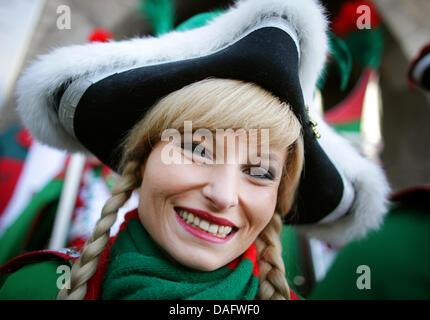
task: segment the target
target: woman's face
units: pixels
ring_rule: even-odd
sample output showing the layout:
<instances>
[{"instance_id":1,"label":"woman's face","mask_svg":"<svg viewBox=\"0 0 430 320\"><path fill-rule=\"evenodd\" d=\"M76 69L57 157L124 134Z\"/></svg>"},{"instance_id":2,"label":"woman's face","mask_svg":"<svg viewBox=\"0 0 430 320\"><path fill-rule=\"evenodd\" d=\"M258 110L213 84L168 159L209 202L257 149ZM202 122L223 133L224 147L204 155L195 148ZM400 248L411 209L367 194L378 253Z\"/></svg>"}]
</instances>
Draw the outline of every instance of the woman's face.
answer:
<instances>
[{"instance_id":1,"label":"woman's face","mask_svg":"<svg viewBox=\"0 0 430 320\"><path fill-rule=\"evenodd\" d=\"M201 144L201 139L190 147L177 143L172 149L172 143L161 141L155 145L144 165L141 167L143 180L139 193L139 217L143 225L151 236L173 259L186 266L200 270L209 271L217 269L227 264L242 254L254 241L271 219L275 209L278 189L287 155L287 149L281 150L270 148L268 172L263 170L250 171L257 166L249 163L249 152L245 161L239 155L243 141L237 141L233 152L224 152L223 160L216 156L216 148L211 145L217 146L221 138L218 134L211 144ZM180 158L182 163L167 163L164 158L167 150ZM200 157L193 154L199 144L204 146L204 153L199 151ZM212 155L216 163L203 163ZM224 133L222 139L234 133ZM263 155L260 149L259 156Z\"/></svg>"}]
</instances>

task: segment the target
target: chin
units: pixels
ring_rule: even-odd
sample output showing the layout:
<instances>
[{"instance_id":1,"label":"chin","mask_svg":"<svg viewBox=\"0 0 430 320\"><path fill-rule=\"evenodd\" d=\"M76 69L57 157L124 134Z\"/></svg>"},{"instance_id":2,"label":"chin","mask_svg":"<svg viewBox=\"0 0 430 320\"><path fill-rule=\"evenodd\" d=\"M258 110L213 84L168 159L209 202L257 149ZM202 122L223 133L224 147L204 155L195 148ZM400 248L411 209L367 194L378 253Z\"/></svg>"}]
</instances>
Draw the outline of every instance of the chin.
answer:
<instances>
[{"instance_id":1,"label":"chin","mask_svg":"<svg viewBox=\"0 0 430 320\"><path fill-rule=\"evenodd\" d=\"M193 269L200 271L206 271L204 272L214 271L224 266L225 265L213 264L207 263L209 264L202 264L201 262L197 264L187 264L187 266Z\"/></svg>"},{"instance_id":2,"label":"chin","mask_svg":"<svg viewBox=\"0 0 430 320\"><path fill-rule=\"evenodd\" d=\"M190 259L190 257L173 257L177 262L189 268L200 271L213 271L218 269L228 264L231 261L221 262L221 259L214 256L205 256L197 253L195 259Z\"/></svg>"}]
</instances>

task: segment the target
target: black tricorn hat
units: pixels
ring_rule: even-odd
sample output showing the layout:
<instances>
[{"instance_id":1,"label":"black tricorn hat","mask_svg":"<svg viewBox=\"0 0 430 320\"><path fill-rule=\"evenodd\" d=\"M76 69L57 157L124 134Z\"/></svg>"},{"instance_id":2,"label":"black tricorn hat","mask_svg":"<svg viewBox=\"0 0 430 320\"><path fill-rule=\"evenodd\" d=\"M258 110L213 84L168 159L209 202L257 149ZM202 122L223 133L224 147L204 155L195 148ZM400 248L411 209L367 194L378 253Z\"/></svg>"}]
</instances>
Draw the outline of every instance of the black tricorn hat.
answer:
<instances>
[{"instance_id":1,"label":"black tricorn hat","mask_svg":"<svg viewBox=\"0 0 430 320\"><path fill-rule=\"evenodd\" d=\"M343 242L365 234L368 229L379 227L386 210L389 187L383 172L377 165L359 155L347 141L335 133L321 118L313 106L313 96L317 80L323 68L328 51L327 24L322 7L315 0L243 0L204 26L193 30L169 33L157 38L148 37L108 43L99 43L61 48L41 57L26 70L18 83L18 109L23 122L37 139L52 146L74 152L92 153L114 170L118 169L119 156L116 151L126 134L155 102L162 97L187 85L210 77L234 79L255 83L289 103L303 126L305 163L298 194L296 213L287 215L286 223L292 223L309 235L331 242Z\"/></svg>"}]
</instances>

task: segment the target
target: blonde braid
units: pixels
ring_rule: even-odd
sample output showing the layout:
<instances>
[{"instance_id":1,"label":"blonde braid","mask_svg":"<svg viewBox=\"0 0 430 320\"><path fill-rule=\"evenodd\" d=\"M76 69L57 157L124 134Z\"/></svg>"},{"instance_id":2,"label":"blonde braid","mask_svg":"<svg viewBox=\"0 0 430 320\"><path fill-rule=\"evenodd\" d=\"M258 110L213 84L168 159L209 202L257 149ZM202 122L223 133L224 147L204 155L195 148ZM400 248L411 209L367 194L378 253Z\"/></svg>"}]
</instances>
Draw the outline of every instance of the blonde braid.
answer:
<instances>
[{"instance_id":1,"label":"blonde braid","mask_svg":"<svg viewBox=\"0 0 430 320\"><path fill-rule=\"evenodd\" d=\"M276 210L271 220L256 240L256 244L258 253L258 263L260 275L259 298L263 300L290 300L290 289L285 274L285 267L282 255L282 245L280 239L283 224L280 212L285 214L289 212L291 208L295 198L303 166L304 153L303 140L302 136L300 136L289 148L288 158L283 171L283 177L280 184L278 192L278 198Z\"/></svg>"},{"instance_id":2,"label":"blonde braid","mask_svg":"<svg viewBox=\"0 0 430 320\"><path fill-rule=\"evenodd\" d=\"M87 282L93 275L97 268L99 255L104 249L108 241L110 234L110 229L116 220L118 209L123 206L125 202L129 199L134 189L138 187L141 181L140 166L140 162L135 161L128 162L123 171L123 175L116 183L112 190L112 197L107 201L102 210L101 216L96 225L92 235L87 241L80 257L73 266L71 272L70 289L62 289L58 294L57 299L80 300L85 297L87 288Z\"/></svg>"},{"instance_id":3,"label":"blonde braid","mask_svg":"<svg viewBox=\"0 0 430 320\"><path fill-rule=\"evenodd\" d=\"M256 243L258 254L258 263L260 275L260 281L258 297L263 300L290 300L290 291L288 283L285 276L285 268L281 253L282 253L282 246L280 240L280 236L282 228L282 223L281 216L276 212L269 223L258 237Z\"/></svg>"}]
</instances>

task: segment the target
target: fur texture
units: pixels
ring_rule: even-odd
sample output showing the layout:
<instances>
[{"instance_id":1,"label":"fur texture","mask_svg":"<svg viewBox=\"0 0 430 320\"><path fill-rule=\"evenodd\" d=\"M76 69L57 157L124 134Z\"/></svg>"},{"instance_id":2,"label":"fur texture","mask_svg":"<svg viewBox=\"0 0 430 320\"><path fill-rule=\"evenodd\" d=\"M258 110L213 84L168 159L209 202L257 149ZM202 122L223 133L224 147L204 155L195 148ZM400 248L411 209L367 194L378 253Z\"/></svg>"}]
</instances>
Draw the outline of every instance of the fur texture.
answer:
<instances>
[{"instance_id":1,"label":"fur texture","mask_svg":"<svg viewBox=\"0 0 430 320\"><path fill-rule=\"evenodd\" d=\"M323 7L315 0L241 0L224 14L219 16L202 28L181 32L170 32L158 38L148 37L115 42L78 45L57 49L48 54L41 56L25 70L17 85L18 111L25 126L29 128L35 138L51 146L73 152L89 153L78 141L63 128L56 113L54 96L62 84L81 78L99 79L111 74L138 67L206 55L227 45L239 37L246 31L275 16L286 20L291 28L296 32L300 48L300 79L305 101L311 108L311 112L314 119L320 118L314 111L312 105L314 90L328 53L327 21ZM365 234L366 230L378 227L386 210L386 198L389 191L389 186L381 169L358 154L347 141L338 135L320 119L318 129L322 136L320 143L345 177L355 188L355 198L350 214L330 223L313 225L299 228L308 235L333 242L343 242Z\"/></svg>"}]
</instances>

